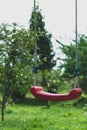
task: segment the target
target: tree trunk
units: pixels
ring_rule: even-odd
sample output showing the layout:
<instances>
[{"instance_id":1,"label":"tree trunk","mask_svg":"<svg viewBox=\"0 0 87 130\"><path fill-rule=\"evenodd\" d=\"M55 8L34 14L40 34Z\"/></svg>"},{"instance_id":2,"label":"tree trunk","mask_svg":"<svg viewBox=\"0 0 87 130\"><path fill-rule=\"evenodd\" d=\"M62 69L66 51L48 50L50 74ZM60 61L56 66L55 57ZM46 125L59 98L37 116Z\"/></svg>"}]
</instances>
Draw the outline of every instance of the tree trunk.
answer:
<instances>
[{"instance_id":1,"label":"tree trunk","mask_svg":"<svg viewBox=\"0 0 87 130\"><path fill-rule=\"evenodd\" d=\"M47 87L47 83L44 73L44 71L42 71L43 81L43 86Z\"/></svg>"},{"instance_id":2,"label":"tree trunk","mask_svg":"<svg viewBox=\"0 0 87 130\"><path fill-rule=\"evenodd\" d=\"M3 96L2 103L2 109L1 107L2 111L2 115L1 120L4 121L4 116L5 104L7 100L8 99Z\"/></svg>"},{"instance_id":3,"label":"tree trunk","mask_svg":"<svg viewBox=\"0 0 87 130\"><path fill-rule=\"evenodd\" d=\"M47 82L45 76L44 71L42 72L43 76L42 74L43 78L43 86L47 87ZM46 107L49 108L50 106L49 105L49 101L46 101Z\"/></svg>"},{"instance_id":4,"label":"tree trunk","mask_svg":"<svg viewBox=\"0 0 87 130\"><path fill-rule=\"evenodd\" d=\"M3 122L4 120L4 115L5 103L3 99L2 104L2 118L1 116L2 120Z\"/></svg>"}]
</instances>

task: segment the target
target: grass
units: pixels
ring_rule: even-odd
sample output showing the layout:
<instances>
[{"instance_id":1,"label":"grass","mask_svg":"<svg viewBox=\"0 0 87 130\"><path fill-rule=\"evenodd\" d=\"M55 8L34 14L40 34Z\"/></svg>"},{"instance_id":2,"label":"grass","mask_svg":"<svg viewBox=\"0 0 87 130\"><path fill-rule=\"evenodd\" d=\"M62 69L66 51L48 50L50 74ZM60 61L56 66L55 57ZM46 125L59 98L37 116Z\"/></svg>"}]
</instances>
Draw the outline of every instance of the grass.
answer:
<instances>
[{"instance_id":1,"label":"grass","mask_svg":"<svg viewBox=\"0 0 87 130\"><path fill-rule=\"evenodd\" d=\"M72 106L73 102L72 101L70 102L50 102L50 108L48 109L44 106L44 102L43 104L40 102L36 100L32 99L32 101L30 100L25 104L14 104L12 105L8 104L5 110L5 120L4 122L0 121L0 129L3 130L87 130L87 105L85 104L82 106L79 105L78 107Z\"/></svg>"}]
</instances>

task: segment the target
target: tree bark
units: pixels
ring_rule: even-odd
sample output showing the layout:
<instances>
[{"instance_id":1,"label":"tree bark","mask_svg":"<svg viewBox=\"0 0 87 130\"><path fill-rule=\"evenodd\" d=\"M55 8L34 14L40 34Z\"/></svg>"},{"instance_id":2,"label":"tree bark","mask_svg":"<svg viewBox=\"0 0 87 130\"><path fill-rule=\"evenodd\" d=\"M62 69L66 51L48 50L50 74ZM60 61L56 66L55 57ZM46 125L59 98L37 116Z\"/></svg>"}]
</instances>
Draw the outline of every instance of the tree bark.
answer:
<instances>
[{"instance_id":1,"label":"tree bark","mask_svg":"<svg viewBox=\"0 0 87 130\"><path fill-rule=\"evenodd\" d=\"M4 99L3 98L2 105L2 118L1 116L2 120L3 122L4 120L4 115L5 103Z\"/></svg>"},{"instance_id":2,"label":"tree bark","mask_svg":"<svg viewBox=\"0 0 87 130\"><path fill-rule=\"evenodd\" d=\"M1 107L2 111L2 115L1 120L4 121L4 115L5 105L7 100L7 96L4 96L3 94L2 103L2 109Z\"/></svg>"},{"instance_id":3,"label":"tree bark","mask_svg":"<svg viewBox=\"0 0 87 130\"><path fill-rule=\"evenodd\" d=\"M44 71L42 71L43 81L43 86L47 87L47 82L45 76Z\"/></svg>"}]
</instances>

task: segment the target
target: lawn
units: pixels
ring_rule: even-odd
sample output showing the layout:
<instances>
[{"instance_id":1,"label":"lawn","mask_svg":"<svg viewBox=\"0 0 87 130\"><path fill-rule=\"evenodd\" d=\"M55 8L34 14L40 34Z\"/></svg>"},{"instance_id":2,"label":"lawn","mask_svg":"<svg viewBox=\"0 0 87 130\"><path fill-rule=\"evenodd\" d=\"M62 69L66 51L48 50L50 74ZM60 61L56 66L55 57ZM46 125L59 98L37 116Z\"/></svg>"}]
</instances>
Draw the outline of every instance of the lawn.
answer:
<instances>
[{"instance_id":1,"label":"lawn","mask_svg":"<svg viewBox=\"0 0 87 130\"><path fill-rule=\"evenodd\" d=\"M5 111L5 120L3 123L0 119L0 130L87 130L87 107L85 103L83 106L77 106L77 107L72 105L73 103L72 101L66 102L49 102L50 106L50 108L46 108L43 102L43 105L40 101L36 100L32 99L34 100L27 102L26 104L20 103L22 104L11 104L13 105L7 104ZM1 112L0 114L1 116Z\"/></svg>"}]
</instances>

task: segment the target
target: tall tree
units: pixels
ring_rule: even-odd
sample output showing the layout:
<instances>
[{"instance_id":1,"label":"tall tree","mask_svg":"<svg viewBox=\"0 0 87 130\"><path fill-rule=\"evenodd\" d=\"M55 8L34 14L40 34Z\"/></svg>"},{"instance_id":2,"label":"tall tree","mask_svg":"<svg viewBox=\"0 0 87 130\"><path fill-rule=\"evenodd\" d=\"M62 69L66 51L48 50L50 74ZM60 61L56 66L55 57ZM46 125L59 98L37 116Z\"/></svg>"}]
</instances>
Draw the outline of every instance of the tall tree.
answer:
<instances>
[{"instance_id":1,"label":"tall tree","mask_svg":"<svg viewBox=\"0 0 87 130\"><path fill-rule=\"evenodd\" d=\"M53 46L51 40L52 36L45 28L45 23L43 19L43 17L41 13L41 9L40 11L39 6L37 6L36 9L36 37L37 35L36 39L37 38L36 40L38 48L37 51L39 59L38 61L39 67L39 68L42 72L43 76L43 85L45 86L47 85L45 76L44 72L47 68L47 70L51 70L56 64L56 61L52 58L54 58L55 54L53 50ZM33 37L34 39L34 34L33 36L34 32L34 12L32 9L32 13L30 21L30 34L31 38ZM35 52L33 51L32 51L33 53Z\"/></svg>"},{"instance_id":2,"label":"tall tree","mask_svg":"<svg viewBox=\"0 0 87 130\"><path fill-rule=\"evenodd\" d=\"M64 79L65 80L73 79L75 76L74 71L75 73L75 69L76 55L76 46L75 44L65 45L61 43L58 41L57 41L59 45L60 43L60 48L62 52L65 56L64 60L63 58L62 60L61 58L59 59L63 61L61 65L60 64L60 69L62 69L63 67L64 71L64 72L62 76ZM79 35L78 48L79 51L77 52L79 52L78 57L78 64L79 68L77 69L79 69L79 73L80 85L85 92L87 93L87 86L86 88L87 80L87 72L86 74L87 70L87 64L86 60L87 54L87 36L83 35Z\"/></svg>"}]
</instances>

